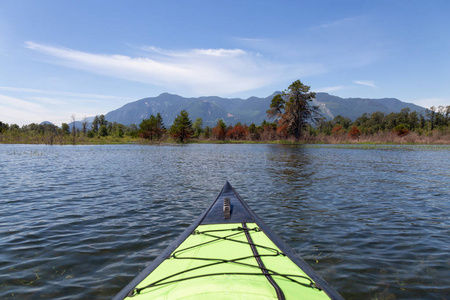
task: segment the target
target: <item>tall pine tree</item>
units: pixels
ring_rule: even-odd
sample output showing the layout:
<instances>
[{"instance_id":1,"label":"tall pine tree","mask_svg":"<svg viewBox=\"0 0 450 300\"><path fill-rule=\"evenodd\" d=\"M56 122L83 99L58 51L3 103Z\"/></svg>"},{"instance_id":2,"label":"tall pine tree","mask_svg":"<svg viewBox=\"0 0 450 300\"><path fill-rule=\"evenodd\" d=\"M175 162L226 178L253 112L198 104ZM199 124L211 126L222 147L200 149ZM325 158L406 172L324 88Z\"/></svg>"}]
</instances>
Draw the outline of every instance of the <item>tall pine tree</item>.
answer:
<instances>
[{"instance_id":1,"label":"tall pine tree","mask_svg":"<svg viewBox=\"0 0 450 300\"><path fill-rule=\"evenodd\" d=\"M193 134L192 123L186 110L182 110L179 115L175 118L173 125L170 127L169 132L172 137L177 141L182 143L188 140Z\"/></svg>"},{"instance_id":2,"label":"tall pine tree","mask_svg":"<svg viewBox=\"0 0 450 300\"><path fill-rule=\"evenodd\" d=\"M300 139L302 132L310 122L316 123L319 121L321 116L319 112L319 107L311 105L312 100L315 98L315 93L310 91L310 86L305 86L299 79L290 85L282 94L277 95L273 98L269 109L267 112L269 118L275 118L278 124L278 130L286 132L292 135L297 141Z\"/></svg>"}]
</instances>

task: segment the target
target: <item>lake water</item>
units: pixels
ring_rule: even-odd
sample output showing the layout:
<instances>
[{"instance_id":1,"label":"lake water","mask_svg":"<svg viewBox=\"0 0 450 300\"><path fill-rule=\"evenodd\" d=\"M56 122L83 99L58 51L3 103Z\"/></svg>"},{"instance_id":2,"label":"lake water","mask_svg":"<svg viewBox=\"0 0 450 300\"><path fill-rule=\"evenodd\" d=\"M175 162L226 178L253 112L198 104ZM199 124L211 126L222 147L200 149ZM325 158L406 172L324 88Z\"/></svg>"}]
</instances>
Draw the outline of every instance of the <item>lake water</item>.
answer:
<instances>
[{"instance_id":1,"label":"lake water","mask_svg":"<svg viewBox=\"0 0 450 300\"><path fill-rule=\"evenodd\" d=\"M311 147L272 145L194 145L154 146L130 145L84 146L0 145L0 299L31 299L44 298L77 299L87 298L110 299L140 272L212 202L228 180L255 212L346 299L449 299L450 291L450 146L329 146Z\"/></svg>"}]
</instances>

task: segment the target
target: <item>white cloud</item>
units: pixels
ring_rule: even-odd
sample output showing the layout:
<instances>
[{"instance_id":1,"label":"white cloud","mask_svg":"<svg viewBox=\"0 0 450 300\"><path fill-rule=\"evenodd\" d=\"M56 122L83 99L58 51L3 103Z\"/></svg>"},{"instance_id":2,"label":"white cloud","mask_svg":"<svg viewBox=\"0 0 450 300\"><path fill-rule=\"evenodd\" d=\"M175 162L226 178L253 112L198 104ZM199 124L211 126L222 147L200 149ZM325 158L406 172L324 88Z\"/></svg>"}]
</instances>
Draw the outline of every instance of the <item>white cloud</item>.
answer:
<instances>
[{"instance_id":1,"label":"white cloud","mask_svg":"<svg viewBox=\"0 0 450 300\"><path fill-rule=\"evenodd\" d=\"M166 50L154 47L140 47L148 52L149 57L132 57L123 55L95 54L64 48L44 45L33 42L26 42L26 48L60 59L53 63L69 67L107 76L146 83L163 87L171 91L183 91L183 94L189 93L199 95L227 95L245 91L253 90L278 83L283 83L287 81L324 72L324 66L320 64L281 64L267 60L262 55L245 51L241 49L196 49L184 51L176 51Z\"/></svg>"},{"instance_id":2,"label":"white cloud","mask_svg":"<svg viewBox=\"0 0 450 300\"><path fill-rule=\"evenodd\" d=\"M248 38L240 37L236 37L235 39L246 42L257 42L255 43L263 42L267 41L267 39L261 38Z\"/></svg>"},{"instance_id":3,"label":"white cloud","mask_svg":"<svg viewBox=\"0 0 450 300\"><path fill-rule=\"evenodd\" d=\"M248 54L244 50L238 49L195 49L191 52L194 54L205 55L220 57L234 57Z\"/></svg>"},{"instance_id":4,"label":"white cloud","mask_svg":"<svg viewBox=\"0 0 450 300\"><path fill-rule=\"evenodd\" d=\"M7 87L0 87L0 90L11 92L29 93L36 94L45 94L57 96L74 97L82 98L105 99L118 99L125 100L129 98L113 96L104 95L92 94L76 93L61 91L46 90L34 89L27 88Z\"/></svg>"},{"instance_id":5,"label":"white cloud","mask_svg":"<svg viewBox=\"0 0 450 300\"><path fill-rule=\"evenodd\" d=\"M9 105L7 106L11 107L33 111L37 111L38 112L43 109L43 107L37 104L20 99L0 94L0 104L5 105Z\"/></svg>"},{"instance_id":6,"label":"white cloud","mask_svg":"<svg viewBox=\"0 0 450 300\"><path fill-rule=\"evenodd\" d=\"M327 23L325 23L315 26L308 28L311 29L321 29L333 27L339 26L348 23L356 21L354 20L362 19L359 17L352 17L348 18L345 18L335 21Z\"/></svg>"},{"instance_id":7,"label":"white cloud","mask_svg":"<svg viewBox=\"0 0 450 300\"><path fill-rule=\"evenodd\" d=\"M377 87L373 81L367 80L356 80L352 82L359 85L360 85L376 88L377 88Z\"/></svg>"},{"instance_id":8,"label":"white cloud","mask_svg":"<svg viewBox=\"0 0 450 300\"><path fill-rule=\"evenodd\" d=\"M42 116L47 115L48 111L42 106L38 104L30 102L20 99L0 94L0 120L7 123L13 123L26 124L34 122L38 122L42 121Z\"/></svg>"},{"instance_id":9,"label":"white cloud","mask_svg":"<svg viewBox=\"0 0 450 300\"><path fill-rule=\"evenodd\" d=\"M54 98L36 97L25 98L27 99L39 102L37 103L19 98L0 94L0 121L11 124L23 125L33 123L40 123L44 121L49 121L57 125L61 124L63 122L69 122L72 115L76 115L76 120L80 120L86 116L96 115L99 111L95 107L89 106L80 109L69 102L60 101ZM78 103L81 101L91 101L84 98L79 99L71 100Z\"/></svg>"},{"instance_id":10,"label":"white cloud","mask_svg":"<svg viewBox=\"0 0 450 300\"><path fill-rule=\"evenodd\" d=\"M195 49L184 51L178 51L168 50L152 46L145 46L141 47L138 47L139 49L169 57L200 57L205 57L209 56L226 58L227 57L234 57L248 54L247 52L241 49Z\"/></svg>"},{"instance_id":11,"label":"white cloud","mask_svg":"<svg viewBox=\"0 0 450 300\"><path fill-rule=\"evenodd\" d=\"M427 98L425 99L421 99L413 100L412 102L417 105L427 108L429 108L433 106L436 108L438 108L438 106L446 106L450 105L450 99L440 98Z\"/></svg>"},{"instance_id":12,"label":"white cloud","mask_svg":"<svg viewBox=\"0 0 450 300\"><path fill-rule=\"evenodd\" d=\"M340 85L338 86L326 87L315 89L314 88L314 92L319 92L330 93L341 90L347 88L344 86Z\"/></svg>"},{"instance_id":13,"label":"white cloud","mask_svg":"<svg viewBox=\"0 0 450 300\"><path fill-rule=\"evenodd\" d=\"M40 103L54 105L63 105L68 104L67 102L56 98L44 97L29 97L25 98L27 99L40 102Z\"/></svg>"}]
</instances>

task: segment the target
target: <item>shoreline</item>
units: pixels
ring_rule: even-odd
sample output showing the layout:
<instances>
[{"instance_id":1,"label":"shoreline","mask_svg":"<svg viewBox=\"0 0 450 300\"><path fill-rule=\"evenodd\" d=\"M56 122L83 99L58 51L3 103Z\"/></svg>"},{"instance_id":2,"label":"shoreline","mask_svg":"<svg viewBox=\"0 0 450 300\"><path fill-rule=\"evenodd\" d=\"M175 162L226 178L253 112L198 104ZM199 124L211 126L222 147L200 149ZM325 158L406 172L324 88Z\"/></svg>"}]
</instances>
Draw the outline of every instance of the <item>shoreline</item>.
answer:
<instances>
[{"instance_id":1,"label":"shoreline","mask_svg":"<svg viewBox=\"0 0 450 300\"><path fill-rule=\"evenodd\" d=\"M291 145L306 145L304 144L319 145L323 144L332 145L450 145L450 130L442 131L436 130L427 134L421 134L413 132L401 136L391 132L383 132L372 134L363 134L353 138L347 134L341 133L328 135L322 134L315 135L305 132L299 141L292 139L278 139L274 136L263 139L255 139L250 135L242 136L241 139L226 138L222 140L217 138L193 137L182 143L178 143L170 135L166 134L159 139L153 139L153 140L127 135L121 137L109 135L103 137L99 136L93 137L89 137L79 134L75 136L71 135L30 135L22 134L18 135L6 134L0 134L0 144L63 145L104 145L127 144L157 145L192 144L268 144Z\"/></svg>"},{"instance_id":2,"label":"shoreline","mask_svg":"<svg viewBox=\"0 0 450 300\"><path fill-rule=\"evenodd\" d=\"M297 142L288 140L264 141L232 140L234 141L201 140L192 140L182 143L178 143L171 141L148 141L138 139L134 141L116 141L102 140L91 143L83 141L74 143L70 142L56 143L49 143L22 141L9 141L11 142L0 141L0 145L38 145L61 146L80 146L87 145L85 146L106 145L159 145L163 146L197 144L216 144L214 145L227 144L241 145L243 144L282 145L305 146L318 146L325 145L348 146L380 146L384 145L393 146L421 146L419 145L428 146L450 146L450 142L446 141L430 142L407 142L409 141L402 142L380 141L353 141L348 140L342 141L301 141Z\"/></svg>"}]
</instances>

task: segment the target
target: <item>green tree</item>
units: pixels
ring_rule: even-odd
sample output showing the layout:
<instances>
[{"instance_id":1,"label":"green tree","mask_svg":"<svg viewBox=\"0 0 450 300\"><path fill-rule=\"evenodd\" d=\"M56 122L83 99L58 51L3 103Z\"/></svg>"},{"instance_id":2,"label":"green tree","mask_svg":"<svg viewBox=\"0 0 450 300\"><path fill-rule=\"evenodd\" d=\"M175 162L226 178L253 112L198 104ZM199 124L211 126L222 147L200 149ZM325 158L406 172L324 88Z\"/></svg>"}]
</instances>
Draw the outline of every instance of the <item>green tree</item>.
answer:
<instances>
[{"instance_id":1,"label":"green tree","mask_svg":"<svg viewBox=\"0 0 450 300\"><path fill-rule=\"evenodd\" d=\"M425 129L426 124L426 120L424 115L421 113L419 117L419 125L421 129Z\"/></svg>"},{"instance_id":2,"label":"green tree","mask_svg":"<svg viewBox=\"0 0 450 300\"><path fill-rule=\"evenodd\" d=\"M64 136L65 135L69 135L70 133L70 128L68 124L66 123L62 123L61 130Z\"/></svg>"},{"instance_id":3,"label":"green tree","mask_svg":"<svg viewBox=\"0 0 450 300\"><path fill-rule=\"evenodd\" d=\"M352 123L351 119L347 117L344 117L340 115L336 115L338 116L334 117L333 121L335 125L338 124L342 125L344 129L348 129Z\"/></svg>"},{"instance_id":4,"label":"green tree","mask_svg":"<svg viewBox=\"0 0 450 300\"><path fill-rule=\"evenodd\" d=\"M373 113L372 113L370 117L370 124L372 129L374 133L380 131L380 130L384 131L386 127L386 118L383 112L378 111Z\"/></svg>"},{"instance_id":5,"label":"green tree","mask_svg":"<svg viewBox=\"0 0 450 300\"><path fill-rule=\"evenodd\" d=\"M90 138L94 138L95 134L93 130L89 130L87 133L87 137Z\"/></svg>"},{"instance_id":6,"label":"green tree","mask_svg":"<svg viewBox=\"0 0 450 300\"><path fill-rule=\"evenodd\" d=\"M332 130L334 125L333 121L329 120L327 122L326 118L321 118L321 119L318 124L318 128L320 132L326 135L331 135L331 130Z\"/></svg>"},{"instance_id":7,"label":"green tree","mask_svg":"<svg viewBox=\"0 0 450 300\"><path fill-rule=\"evenodd\" d=\"M203 132L202 125L203 127L203 122L201 118L197 118L194 123L193 126L194 133L194 137L198 138Z\"/></svg>"},{"instance_id":8,"label":"green tree","mask_svg":"<svg viewBox=\"0 0 450 300\"><path fill-rule=\"evenodd\" d=\"M205 139L209 139L211 135L212 130L211 129L209 126L206 126L204 130L204 137Z\"/></svg>"},{"instance_id":9,"label":"green tree","mask_svg":"<svg viewBox=\"0 0 450 300\"><path fill-rule=\"evenodd\" d=\"M108 130L107 125L101 125L98 131L98 135L104 137L102 136L107 136L108 134Z\"/></svg>"},{"instance_id":10,"label":"green tree","mask_svg":"<svg viewBox=\"0 0 450 300\"><path fill-rule=\"evenodd\" d=\"M249 126L248 131L249 129L249 133L251 140L259 140L260 138L260 137L257 126L253 123Z\"/></svg>"},{"instance_id":11,"label":"green tree","mask_svg":"<svg viewBox=\"0 0 450 300\"><path fill-rule=\"evenodd\" d=\"M394 129L394 132L399 136L401 137L406 135L410 133L410 131L405 124L401 124L397 125Z\"/></svg>"},{"instance_id":12,"label":"green tree","mask_svg":"<svg viewBox=\"0 0 450 300\"><path fill-rule=\"evenodd\" d=\"M113 135L119 138L123 138L125 130L125 126L122 124L114 122L113 125Z\"/></svg>"},{"instance_id":13,"label":"green tree","mask_svg":"<svg viewBox=\"0 0 450 300\"><path fill-rule=\"evenodd\" d=\"M278 124L278 128L292 134L297 141L300 139L302 131L306 128L310 121L317 123L320 119L319 107L310 104L315 97L315 93L310 91L310 86L305 86L300 80L296 80L280 95L276 95L272 100L269 110L267 111L268 117L277 119Z\"/></svg>"},{"instance_id":14,"label":"green tree","mask_svg":"<svg viewBox=\"0 0 450 300\"><path fill-rule=\"evenodd\" d=\"M7 132L9 129L9 125L6 123L4 123L0 121L0 133Z\"/></svg>"},{"instance_id":15,"label":"green tree","mask_svg":"<svg viewBox=\"0 0 450 300\"><path fill-rule=\"evenodd\" d=\"M9 131L16 132L20 131L20 129L19 125L15 124L11 124L9 128Z\"/></svg>"},{"instance_id":16,"label":"green tree","mask_svg":"<svg viewBox=\"0 0 450 300\"><path fill-rule=\"evenodd\" d=\"M363 128L364 131L367 131L367 127L368 129L370 126L370 121L369 117L367 113L363 113L363 115L362 115L355 120L354 125L355 126L359 126L357 127Z\"/></svg>"},{"instance_id":17,"label":"green tree","mask_svg":"<svg viewBox=\"0 0 450 300\"><path fill-rule=\"evenodd\" d=\"M100 115L98 119L99 121L99 125L101 126L106 125L104 126L108 126L108 121L107 121L105 116L103 115L104 114Z\"/></svg>"},{"instance_id":18,"label":"green tree","mask_svg":"<svg viewBox=\"0 0 450 300\"><path fill-rule=\"evenodd\" d=\"M281 120L281 114L282 116L285 106L285 101L282 96L282 94L279 94L275 95L271 102L269 110L268 109L267 113L270 118L275 118L275 121L279 121L280 118Z\"/></svg>"},{"instance_id":19,"label":"green tree","mask_svg":"<svg viewBox=\"0 0 450 300\"><path fill-rule=\"evenodd\" d=\"M418 127L419 123L419 117L417 112L415 111L414 111L409 114L408 124L409 122L409 128L413 131Z\"/></svg>"},{"instance_id":20,"label":"green tree","mask_svg":"<svg viewBox=\"0 0 450 300\"><path fill-rule=\"evenodd\" d=\"M140 124L139 135L143 138L152 140L155 139L160 139L164 133L165 129L162 118L160 114L158 112L156 116L152 115L151 115L149 119L144 119Z\"/></svg>"},{"instance_id":21,"label":"green tree","mask_svg":"<svg viewBox=\"0 0 450 300\"><path fill-rule=\"evenodd\" d=\"M138 137L138 132L139 132L138 128L136 124L132 124L126 127L125 126L125 131L126 135L127 135L134 138Z\"/></svg>"},{"instance_id":22,"label":"green tree","mask_svg":"<svg viewBox=\"0 0 450 300\"><path fill-rule=\"evenodd\" d=\"M97 133L99 129L100 124L99 123L99 117L97 116L96 115L92 123L91 128L91 129L93 133Z\"/></svg>"},{"instance_id":23,"label":"green tree","mask_svg":"<svg viewBox=\"0 0 450 300\"><path fill-rule=\"evenodd\" d=\"M172 137L177 141L182 143L188 140L193 134L192 123L186 110L182 110L179 115L175 118L173 125L170 127L169 132Z\"/></svg>"},{"instance_id":24,"label":"green tree","mask_svg":"<svg viewBox=\"0 0 450 300\"><path fill-rule=\"evenodd\" d=\"M402 108L400 112L397 115L397 123L400 124L409 124L409 120L410 110L409 108Z\"/></svg>"},{"instance_id":25,"label":"green tree","mask_svg":"<svg viewBox=\"0 0 450 300\"><path fill-rule=\"evenodd\" d=\"M433 105L428 111L427 109L427 115L429 118L431 127L431 131L433 131L435 126L436 116L436 109Z\"/></svg>"},{"instance_id":26,"label":"green tree","mask_svg":"<svg viewBox=\"0 0 450 300\"><path fill-rule=\"evenodd\" d=\"M445 120L448 127L450 120L450 105L447 105L444 110L444 111Z\"/></svg>"},{"instance_id":27,"label":"green tree","mask_svg":"<svg viewBox=\"0 0 450 300\"><path fill-rule=\"evenodd\" d=\"M104 115L99 115L101 116L95 116L95 117L92 123L92 130L96 135L99 131L101 126L105 126L107 131L108 131L108 121L106 121L106 119Z\"/></svg>"}]
</instances>

